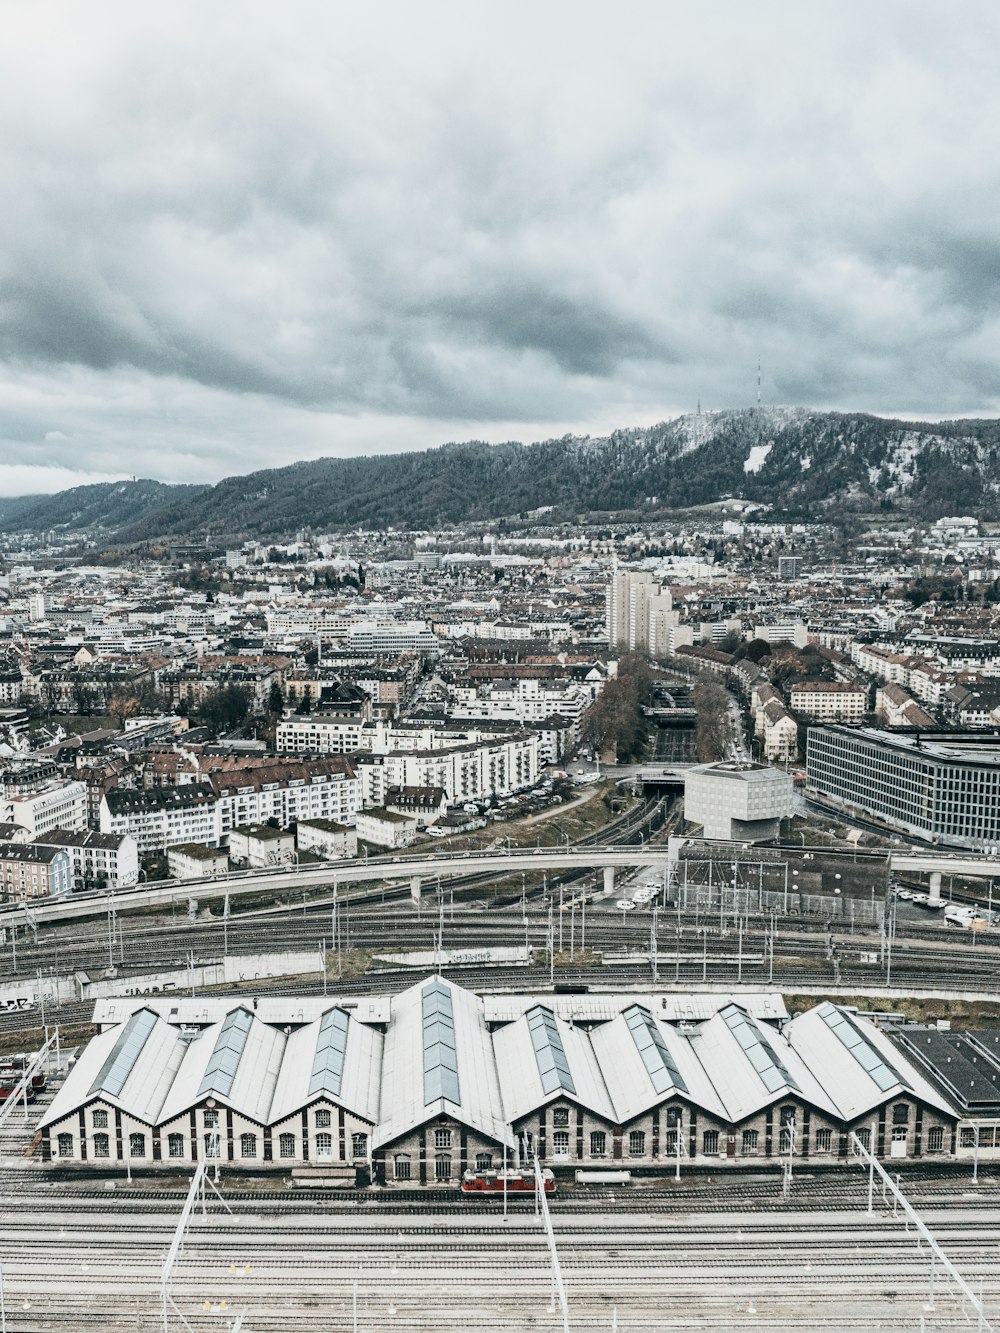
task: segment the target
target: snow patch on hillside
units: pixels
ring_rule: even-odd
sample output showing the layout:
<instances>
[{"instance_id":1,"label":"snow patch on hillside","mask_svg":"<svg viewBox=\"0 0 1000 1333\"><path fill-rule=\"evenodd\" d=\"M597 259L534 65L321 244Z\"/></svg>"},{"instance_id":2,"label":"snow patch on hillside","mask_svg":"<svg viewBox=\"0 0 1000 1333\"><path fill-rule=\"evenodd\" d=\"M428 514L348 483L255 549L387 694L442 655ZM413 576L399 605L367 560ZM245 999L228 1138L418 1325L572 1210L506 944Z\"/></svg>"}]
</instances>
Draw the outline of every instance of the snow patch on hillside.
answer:
<instances>
[{"instance_id":1,"label":"snow patch on hillside","mask_svg":"<svg viewBox=\"0 0 1000 1333\"><path fill-rule=\"evenodd\" d=\"M757 445L752 447L748 456L743 465L744 471L749 474L755 474L760 471L773 447L773 441L769 441L766 445Z\"/></svg>"}]
</instances>

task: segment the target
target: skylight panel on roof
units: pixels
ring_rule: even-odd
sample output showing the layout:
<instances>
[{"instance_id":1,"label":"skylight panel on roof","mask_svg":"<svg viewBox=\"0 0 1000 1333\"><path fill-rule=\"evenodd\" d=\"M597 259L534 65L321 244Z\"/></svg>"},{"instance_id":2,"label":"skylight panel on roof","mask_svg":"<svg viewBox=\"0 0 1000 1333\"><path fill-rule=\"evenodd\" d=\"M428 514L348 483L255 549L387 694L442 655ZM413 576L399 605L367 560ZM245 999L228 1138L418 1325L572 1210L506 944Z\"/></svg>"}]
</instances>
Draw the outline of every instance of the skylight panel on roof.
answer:
<instances>
[{"instance_id":1,"label":"skylight panel on roof","mask_svg":"<svg viewBox=\"0 0 1000 1333\"><path fill-rule=\"evenodd\" d=\"M648 1011L637 1005L624 1012L625 1020L655 1091L662 1093L674 1088L687 1092L688 1088L672 1056L656 1021Z\"/></svg>"},{"instance_id":2,"label":"skylight panel on roof","mask_svg":"<svg viewBox=\"0 0 1000 1333\"><path fill-rule=\"evenodd\" d=\"M199 1087L198 1097L213 1092L223 1096L229 1095L253 1022L252 1014L240 1007L229 1014L223 1024Z\"/></svg>"},{"instance_id":3,"label":"skylight panel on roof","mask_svg":"<svg viewBox=\"0 0 1000 1333\"><path fill-rule=\"evenodd\" d=\"M103 1064L90 1090L90 1094L101 1091L113 1096L119 1096L145 1044L157 1021L157 1015L147 1008L133 1014L128 1020Z\"/></svg>"},{"instance_id":4,"label":"skylight panel on roof","mask_svg":"<svg viewBox=\"0 0 1000 1333\"><path fill-rule=\"evenodd\" d=\"M876 1084L880 1091L886 1092L895 1087L900 1086L912 1091L910 1084L902 1077L894 1066L874 1045L848 1014L828 1002L820 1006L817 1011L822 1020Z\"/></svg>"},{"instance_id":5,"label":"skylight panel on roof","mask_svg":"<svg viewBox=\"0 0 1000 1333\"><path fill-rule=\"evenodd\" d=\"M334 1009L323 1015L321 1020L309 1085L309 1095L323 1091L340 1097L348 1031L348 1015L342 1009Z\"/></svg>"},{"instance_id":6,"label":"skylight panel on roof","mask_svg":"<svg viewBox=\"0 0 1000 1333\"><path fill-rule=\"evenodd\" d=\"M457 1105L461 1104L455 1037L453 1004L450 990L440 981L436 979L424 986L421 992L423 1065L425 1104L444 1098Z\"/></svg>"},{"instance_id":7,"label":"skylight panel on roof","mask_svg":"<svg viewBox=\"0 0 1000 1333\"><path fill-rule=\"evenodd\" d=\"M533 1049L543 1089L547 1094L560 1089L575 1095L576 1089L556 1020L551 1010L538 1006L528 1012L526 1016Z\"/></svg>"},{"instance_id":8,"label":"skylight panel on roof","mask_svg":"<svg viewBox=\"0 0 1000 1333\"><path fill-rule=\"evenodd\" d=\"M798 1085L776 1053L762 1029L743 1011L735 1005L731 1005L720 1011L722 1018L747 1056L749 1062L769 1092L778 1092L783 1086L799 1090Z\"/></svg>"}]
</instances>

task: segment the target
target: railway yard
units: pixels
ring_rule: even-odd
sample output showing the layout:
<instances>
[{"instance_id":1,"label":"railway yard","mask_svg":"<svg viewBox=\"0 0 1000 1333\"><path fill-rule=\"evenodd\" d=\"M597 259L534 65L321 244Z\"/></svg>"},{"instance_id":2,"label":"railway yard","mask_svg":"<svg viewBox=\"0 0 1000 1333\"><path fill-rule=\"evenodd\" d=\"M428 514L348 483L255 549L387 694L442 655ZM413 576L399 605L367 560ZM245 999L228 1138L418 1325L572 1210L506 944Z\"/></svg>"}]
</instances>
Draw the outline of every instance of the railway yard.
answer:
<instances>
[{"instance_id":1,"label":"railway yard","mask_svg":"<svg viewBox=\"0 0 1000 1333\"><path fill-rule=\"evenodd\" d=\"M211 1192L193 1215L169 1287L176 1309L163 1324L160 1272L184 1203L189 1177L166 1170L48 1175L32 1150L34 1124L59 1082L57 1077L24 1116L16 1107L0 1129L0 1252L5 1329L16 1331L184 1328L343 1330L609 1329L938 1330L977 1327L977 1321L902 1216L878 1190L868 1213L868 1175L861 1165L813 1169L797 1163L790 1182L776 1168L698 1176L691 1168L618 1186L562 1184L551 1202L552 1224L568 1302L568 1326L554 1303L547 1237L531 1198L497 1199L463 1198L455 1189L294 1189L286 1176L258 1177L222 1168L221 1201ZM991 934L947 932L936 915L892 908L854 920L779 908L750 893L691 893L624 912L592 873L547 877L427 876L419 912L401 885L372 880L340 897L334 919L331 892L318 883L308 895L243 901L229 915L125 914L23 929L0 950L0 982L39 981L48 973L103 976L111 964L126 990L129 976L274 948L326 950L327 974L255 983L255 993L354 995L400 991L426 974L373 956L419 950L529 946L530 964L456 968L454 978L470 988L544 990L554 984L619 989L730 987L905 995L951 994L993 1000L1000 951ZM907 1163L900 1186L989 1314L1000 1305L1000 1178L985 1164L974 1183L966 1166ZM93 1000L41 1007L33 1002L0 1012L0 1042L5 1050L32 1049L45 1025L59 1024L69 1047L89 1030ZM661 843L677 828L677 810L668 800L649 799L596 836L618 846ZM832 878L870 872L857 851L812 852Z\"/></svg>"}]
</instances>

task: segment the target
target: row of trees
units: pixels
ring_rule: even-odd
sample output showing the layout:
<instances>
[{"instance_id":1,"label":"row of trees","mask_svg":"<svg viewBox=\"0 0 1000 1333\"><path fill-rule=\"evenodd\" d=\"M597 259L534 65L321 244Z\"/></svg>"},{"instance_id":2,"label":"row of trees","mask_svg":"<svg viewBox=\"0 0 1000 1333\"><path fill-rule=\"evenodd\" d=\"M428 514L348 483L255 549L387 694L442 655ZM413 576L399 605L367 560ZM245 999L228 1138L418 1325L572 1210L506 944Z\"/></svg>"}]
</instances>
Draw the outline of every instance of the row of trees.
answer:
<instances>
[{"instance_id":1,"label":"row of trees","mask_svg":"<svg viewBox=\"0 0 1000 1333\"><path fill-rule=\"evenodd\" d=\"M643 654L633 652L623 655L619 661L617 675L609 679L598 698L584 716L581 731L582 741L600 753L613 749L618 763L642 756L649 727L642 713L642 706L649 703L654 676Z\"/></svg>"}]
</instances>

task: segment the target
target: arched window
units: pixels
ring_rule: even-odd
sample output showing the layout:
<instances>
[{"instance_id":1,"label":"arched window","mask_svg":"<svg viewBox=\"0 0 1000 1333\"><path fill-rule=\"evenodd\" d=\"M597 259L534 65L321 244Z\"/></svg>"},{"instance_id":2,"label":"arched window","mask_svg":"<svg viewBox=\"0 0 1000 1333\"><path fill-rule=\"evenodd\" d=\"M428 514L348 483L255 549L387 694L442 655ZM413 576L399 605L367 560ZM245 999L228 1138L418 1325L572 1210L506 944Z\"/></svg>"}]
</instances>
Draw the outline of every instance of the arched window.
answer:
<instances>
[{"instance_id":1,"label":"arched window","mask_svg":"<svg viewBox=\"0 0 1000 1333\"><path fill-rule=\"evenodd\" d=\"M411 1161L409 1155L403 1154L398 1154L394 1160L394 1176L397 1181L411 1181Z\"/></svg>"},{"instance_id":2,"label":"arched window","mask_svg":"<svg viewBox=\"0 0 1000 1333\"><path fill-rule=\"evenodd\" d=\"M628 1151L631 1156L640 1156L644 1154L645 1150L645 1132L641 1131L630 1131L628 1138Z\"/></svg>"},{"instance_id":3,"label":"arched window","mask_svg":"<svg viewBox=\"0 0 1000 1333\"><path fill-rule=\"evenodd\" d=\"M73 1135L69 1133L60 1133L57 1138L57 1154L59 1158L72 1157L74 1152L73 1143L74 1145Z\"/></svg>"},{"instance_id":4,"label":"arched window","mask_svg":"<svg viewBox=\"0 0 1000 1333\"><path fill-rule=\"evenodd\" d=\"M480 1172L491 1170L493 1165L493 1153L485 1152L483 1153L478 1153L475 1160L476 1170Z\"/></svg>"},{"instance_id":5,"label":"arched window","mask_svg":"<svg viewBox=\"0 0 1000 1333\"><path fill-rule=\"evenodd\" d=\"M284 1133L279 1136L279 1156L286 1159L295 1157L295 1138L294 1134L288 1133Z\"/></svg>"},{"instance_id":6,"label":"arched window","mask_svg":"<svg viewBox=\"0 0 1000 1333\"><path fill-rule=\"evenodd\" d=\"M569 1135L568 1131L562 1130L555 1130L552 1135L552 1152L553 1156L568 1156L569 1152Z\"/></svg>"},{"instance_id":7,"label":"arched window","mask_svg":"<svg viewBox=\"0 0 1000 1333\"><path fill-rule=\"evenodd\" d=\"M204 1134L204 1154L206 1158L218 1158L220 1155L220 1138L217 1130Z\"/></svg>"},{"instance_id":8,"label":"arched window","mask_svg":"<svg viewBox=\"0 0 1000 1333\"><path fill-rule=\"evenodd\" d=\"M257 1134L247 1132L240 1135L240 1143L241 1157L246 1158L257 1158Z\"/></svg>"},{"instance_id":9,"label":"arched window","mask_svg":"<svg viewBox=\"0 0 1000 1333\"><path fill-rule=\"evenodd\" d=\"M353 1158L366 1158L368 1149L368 1137L367 1133L353 1133L351 1140Z\"/></svg>"},{"instance_id":10,"label":"arched window","mask_svg":"<svg viewBox=\"0 0 1000 1333\"><path fill-rule=\"evenodd\" d=\"M315 1140L317 1160L331 1160L333 1155L333 1139L331 1134L327 1133L318 1133Z\"/></svg>"},{"instance_id":11,"label":"arched window","mask_svg":"<svg viewBox=\"0 0 1000 1333\"><path fill-rule=\"evenodd\" d=\"M109 1136L104 1133L99 1133L94 1135L93 1141L94 1153L94 1158L107 1158L110 1156L109 1145Z\"/></svg>"},{"instance_id":12,"label":"arched window","mask_svg":"<svg viewBox=\"0 0 1000 1333\"><path fill-rule=\"evenodd\" d=\"M607 1136L605 1131L592 1131L590 1137L590 1151L592 1156L598 1157L602 1157L606 1155L607 1147Z\"/></svg>"},{"instance_id":13,"label":"arched window","mask_svg":"<svg viewBox=\"0 0 1000 1333\"><path fill-rule=\"evenodd\" d=\"M440 1181L447 1181L451 1179L452 1171L452 1160L450 1155L437 1155L435 1158L435 1180Z\"/></svg>"},{"instance_id":14,"label":"arched window","mask_svg":"<svg viewBox=\"0 0 1000 1333\"><path fill-rule=\"evenodd\" d=\"M131 1133L129 1137L129 1153L130 1157L145 1157L146 1153L146 1136L142 1133Z\"/></svg>"},{"instance_id":15,"label":"arched window","mask_svg":"<svg viewBox=\"0 0 1000 1333\"><path fill-rule=\"evenodd\" d=\"M327 1109L317 1109L315 1113L315 1124L317 1128L329 1128L331 1125L331 1112Z\"/></svg>"},{"instance_id":16,"label":"arched window","mask_svg":"<svg viewBox=\"0 0 1000 1333\"><path fill-rule=\"evenodd\" d=\"M168 1156L171 1158L180 1158L185 1155L184 1142L184 1136L179 1133L172 1133L168 1135Z\"/></svg>"}]
</instances>

